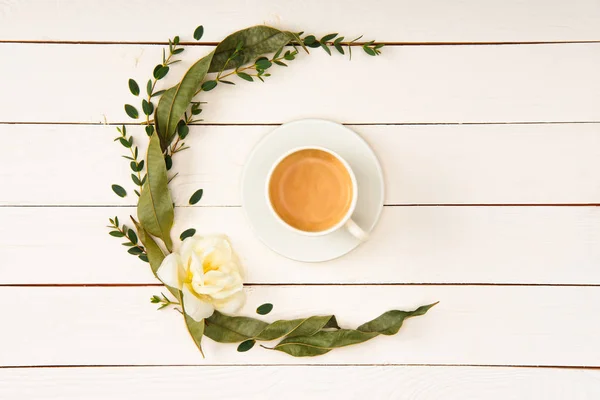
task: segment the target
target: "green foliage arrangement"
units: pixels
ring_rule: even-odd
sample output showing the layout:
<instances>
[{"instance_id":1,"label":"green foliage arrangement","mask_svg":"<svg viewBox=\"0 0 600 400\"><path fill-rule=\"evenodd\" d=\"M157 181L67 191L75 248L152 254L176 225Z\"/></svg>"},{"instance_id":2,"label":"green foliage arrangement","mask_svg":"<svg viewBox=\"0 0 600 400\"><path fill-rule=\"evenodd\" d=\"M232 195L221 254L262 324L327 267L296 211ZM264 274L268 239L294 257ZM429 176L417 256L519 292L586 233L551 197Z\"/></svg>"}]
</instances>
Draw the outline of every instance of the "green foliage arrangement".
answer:
<instances>
[{"instance_id":1,"label":"green foliage arrangement","mask_svg":"<svg viewBox=\"0 0 600 400\"><path fill-rule=\"evenodd\" d=\"M174 251L174 244L171 236L175 212L169 186L171 179L168 175L175 154L186 149L185 139L189 132L189 125L198 122L204 102L198 100L199 96L222 85L234 85L233 76L249 82L267 80L273 66L285 67L298 56L301 49L309 53L309 48L320 48L332 56L332 49L343 55L347 53L351 59L352 47L360 47L369 56L378 56L383 45L373 42L359 43L360 37L347 42L335 32L318 39L313 35L283 31L267 26L255 26L231 34L218 44L214 50L194 63L176 86L163 90L157 90L157 83L170 72L170 66L180 61L174 57L184 52L178 36L169 40L168 52L163 50L162 62L154 68L152 78L148 79L143 97L139 84L132 78L127 83L132 96L142 97L141 106L143 118L141 122L149 138L148 150L145 159L140 159L138 148L124 125L118 128L119 135L114 140L128 150L124 157L130 162L131 179L137 188L133 191L138 197L137 218L131 217L133 229L119 222L118 217L110 218L110 235L124 240L129 253L148 263L156 277L165 257ZM342 329L333 315L319 316L268 323L254 318L228 315L215 310L211 316L197 321L187 309L181 289L164 284L176 300L172 300L164 294L153 296L151 302L159 305L159 309L174 307L182 313L188 330L199 350L204 336L221 343L238 343L238 352L250 351L257 341L279 341L272 347L261 346L297 357L322 355L336 348L361 343L379 336L396 334L406 318L423 315L436 303L422 306L412 311L391 310L354 329ZM140 120L140 112L136 106L126 103L123 110L131 119ZM274 307L268 303L257 308L258 315L267 315ZM194 237L196 231L192 227L179 235L182 241ZM202 199L203 190L199 189L189 199L190 206ZM115 184L111 189L121 198L128 194L122 186ZM200 41L205 29L200 25L194 32L193 38Z\"/></svg>"}]
</instances>

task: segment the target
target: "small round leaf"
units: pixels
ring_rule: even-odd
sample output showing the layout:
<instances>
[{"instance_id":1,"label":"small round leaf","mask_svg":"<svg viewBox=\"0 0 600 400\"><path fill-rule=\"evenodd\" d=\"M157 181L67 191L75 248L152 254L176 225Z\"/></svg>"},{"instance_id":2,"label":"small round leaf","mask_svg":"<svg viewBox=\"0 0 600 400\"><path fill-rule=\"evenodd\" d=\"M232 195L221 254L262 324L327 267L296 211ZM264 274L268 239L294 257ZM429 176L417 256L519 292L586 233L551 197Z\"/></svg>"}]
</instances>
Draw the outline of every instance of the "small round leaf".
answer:
<instances>
[{"instance_id":1,"label":"small round leaf","mask_svg":"<svg viewBox=\"0 0 600 400\"><path fill-rule=\"evenodd\" d=\"M138 247L132 247L128 250L128 254L129 253L133 255L139 255L143 253L141 249Z\"/></svg>"},{"instance_id":2,"label":"small round leaf","mask_svg":"<svg viewBox=\"0 0 600 400\"><path fill-rule=\"evenodd\" d=\"M128 83L130 91L134 96L138 96L140 92L140 89L136 81L132 79L129 79Z\"/></svg>"},{"instance_id":3,"label":"small round leaf","mask_svg":"<svg viewBox=\"0 0 600 400\"><path fill-rule=\"evenodd\" d=\"M245 352L249 350L253 347L256 342L254 339L250 339L240 343L240 344L237 349L238 352Z\"/></svg>"},{"instance_id":4,"label":"small round leaf","mask_svg":"<svg viewBox=\"0 0 600 400\"><path fill-rule=\"evenodd\" d=\"M199 202L203 195L203 189L199 189L190 197L189 202L190 205L193 205Z\"/></svg>"},{"instance_id":5,"label":"small round leaf","mask_svg":"<svg viewBox=\"0 0 600 400\"><path fill-rule=\"evenodd\" d=\"M242 72L237 72L237 75L241 78L247 81L252 82L253 80L252 76L249 75L249 74Z\"/></svg>"},{"instance_id":6,"label":"small round leaf","mask_svg":"<svg viewBox=\"0 0 600 400\"><path fill-rule=\"evenodd\" d=\"M180 123L178 126L177 130L178 134L181 139L185 139L189 132L189 126L184 123Z\"/></svg>"},{"instance_id":7,"label":"small round leaf","mask_svg":"<svg viewBox=\"0 0 600 400\"><path fill-rule=\"evenodd\" d=\"M113 191L120 197L124 198L127 194L124 188L118 185L114 184L111 186Z\"/></svg>"},{"instance_id":8,"label":"small round leaf","mask_svg":"<svg viewBox=\"0 0 600 400\"><path fill-rule=\"evenodd\" d=\"M204 29L202 25L199 25L195 30L193 34L193 36L195 40L199 40L202 38L204 31Z\"/></svg>"},{"instance_id":9,"label":"small round leaf","mask_svg":"<svg viewBox=\"0 0 600 400\"><path fill-rule=\"evenodd\" d=\"M217 82L214 80L210 80L205 82L201 85L202 90L205 91L209 91L213 89L217 86Z\"/></svg>"},{"instance_id":10,"label":"small round leaf","mask_svg":"<svg viewBox=\"0 0 600 400\"><path fill-rule=\"evenodd\" d=\"M273 308L273 304L269 303L265 303L258 307L256 311L258 315L265 315L269 314L272 310Z\"/></svg>"},{"instance_id":11,"label":"small round leaf","mask_svg":"<svg viewBox=\"0 0 600 400\"><path fill-rule=\"evenodd\" d=\"M155 79L159 80L165 77L169 71L169 67L167 66L162 66L161 64L160 68L156 68L154 71L154 75Z\"/></svg>"},{"instance_id":12,"label":"small round leaf","mask_svg":"<svg viewBox=\"0 0 600 400\"><path fill-rule=\"evenodd\" d=\"M170 170L172 166L173 162L172 161L172 157L169 155L165 155L165 165L167 170Z\"/></svg>"},{"instance_id":13,"label":"small round leaf","mask_svg":"<svg viewBox=\"0 0 600 400\"><path fill-rule=\"evenodd\" d=\"M133 119L137 119L139 116L138 110L133 106L129 104L125 104L124 109L128 116Z\"/></svg>"},{"instance_id":14,"label":"small round leaf","mask_svg":"<svg viewBox=\"0 0 600 400\"><path fill-rule=\"evenodd\" d=\"M182 241L187 238L190 237L192 237L196 232L197 231L193 228L190 228L181 233L180 238Z\"/></svg>"},{"instance_id":15,"label":"small round leaf","mask_svg":"<svg viewBox=\"0 0 600 400\"><path fill-rule=\"evenodd\" d=\"M152 125L147 125L145 128L145 130L148 136L151 136L153 134L154 130L154 126Z\"/></svg>"},{"instance_id":16,"label":"small round leaf","mask_svg":"<svg viewBox=\"0 0 600 400\"><path fill-rule=\"evenodd\" d=\"M121 232L119 231L112 231L108 233L110 234L110 235L114 237L118 237L118 238L126 236Z\"/></svg>"}]
</instances>

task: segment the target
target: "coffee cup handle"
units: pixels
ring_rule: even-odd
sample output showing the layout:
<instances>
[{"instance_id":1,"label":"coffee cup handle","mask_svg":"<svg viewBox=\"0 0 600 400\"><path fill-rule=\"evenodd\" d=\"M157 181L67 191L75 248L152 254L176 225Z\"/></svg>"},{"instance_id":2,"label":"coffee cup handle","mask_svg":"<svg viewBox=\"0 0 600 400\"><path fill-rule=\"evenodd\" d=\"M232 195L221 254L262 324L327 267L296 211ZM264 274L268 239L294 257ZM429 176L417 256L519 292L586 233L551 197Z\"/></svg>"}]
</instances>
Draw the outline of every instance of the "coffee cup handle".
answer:
<instances>
[{"instance_id":1,"label":"coffee cup handle","mask_svg":"<svg viewBox=\"0 0 600 400\"><path fill-rule=\"evenodd\" d=\"M345 225L350 234L361 241L365 241L369 238L369 234L366 232L361 228L351 219L349 219L346 223Z\"/></svg>"}]
</instances>

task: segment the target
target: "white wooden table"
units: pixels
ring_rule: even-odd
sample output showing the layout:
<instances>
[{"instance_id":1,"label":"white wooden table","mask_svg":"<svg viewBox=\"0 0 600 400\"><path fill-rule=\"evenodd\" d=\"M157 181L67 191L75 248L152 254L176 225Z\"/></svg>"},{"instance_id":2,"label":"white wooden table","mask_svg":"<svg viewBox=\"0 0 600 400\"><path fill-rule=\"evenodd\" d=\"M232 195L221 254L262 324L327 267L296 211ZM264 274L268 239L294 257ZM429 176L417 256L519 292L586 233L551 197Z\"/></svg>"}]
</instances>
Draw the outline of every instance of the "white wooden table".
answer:
<instances>
[{"instance_id":1,"label":"white wooden table","mask_svg":"<svg viewBox=\"0 0 600 400\"><path fill-rule=\"evenodd\" d=\"M275 1L32 1L0 0L0 395L0 399L163 399L173 397L220 399L322 398L419 399L600 399L600 164L600 2L596 0ZM103 227L109 216L134 214L134 197L118 198L109 190L112 183L128 181L129 171L113 141L116 125L128 122L122 104L128 101L127 78L145 82L169 37L179 34L186 43L197 24L206 26L202 45L190 46L164 84L174 84L189 64L230 32L263 22L285 29L322 34L333 32L386 42L382 57L372 58L357 50L352 61L316 50L279 69L267 83L221 87L207 95L203 124L192 128L188 139L192 149L182 153L175 166L181 173L173 183L174 201L181 207L198 187L206 192L198 206L177 208L175 233L194 225L200 232L228 233L247 268L248 316L264 301L276 304L268 319L334 312L342 324L353 327L391 308L406 309L437 300L441 301L427 316L409 321L397 336L380 338L316 358L300 359L258 348L246 353L206 340L204 360L197 351L176 311L157 311L148 299L161 291L147 266L127 254ZM251 148L278 123L306 117L319 117L346 123L363 136L378 154L386 176L386 207L371 240L345 258L319 265L302 264L277 256L258 241L243 217L239 194L239 176ZM145 133L131 125L140 141Z\"/></svg>"}]
</instances>

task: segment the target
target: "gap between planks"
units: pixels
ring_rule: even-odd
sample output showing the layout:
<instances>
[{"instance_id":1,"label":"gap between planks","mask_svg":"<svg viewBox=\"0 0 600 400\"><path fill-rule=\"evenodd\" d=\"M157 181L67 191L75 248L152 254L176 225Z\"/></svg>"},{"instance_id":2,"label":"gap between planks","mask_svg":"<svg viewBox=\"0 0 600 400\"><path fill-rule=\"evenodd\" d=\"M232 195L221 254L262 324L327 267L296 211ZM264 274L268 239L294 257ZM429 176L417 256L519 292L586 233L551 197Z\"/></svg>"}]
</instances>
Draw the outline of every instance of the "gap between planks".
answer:
<instances>
[{"instance_id":1,"label":"gap between planks","mask_svg":"<svg viewBox=\"0 0 600 400\"><path fill-rule=\"evenodd\" d=\"M525 121L491 122L362 122L339 122L345 126L443 126L466 125L557 125L580 124L598 124L600 121L591 120L589 121ZM142 126L138 123L124 122L81 122L49 121L45 122L31 121L27 122L13 121L0 121L0 125L62 125L107 126ZM281 126L281 123L257 122L255 123L191 123L190 126Z\"/></svg>"},{"instance_id":2,"label":"gap between planks","mask_svg":"<svg viewBox=\"0 0 600 400\"><path fill-rule=\"evenodd\" d=\"M337 286L352 287L375 286L477 286L508 287L600 287L600 284L570 283L563 284L557 283L496 283L476 282L472 283L458 282L436 282L432 283L418 282L391 282L375 283L371 282L361 283L359 282L349 283L259 283L244 283L244 286L251 287L298 287L302 286L309 287ZM113 287L117 288L136 287L163 287L163 283L60 283L32 283L24 284L20 283L8 284L4 284L0 283L0 288L7 287L39 288L54 287Z\"/></svg>"},{"instance_id":3,"label":"gap between planks","mask_svg":"<svg viewBox=\"0 0 600 400\"><path fill-rule=\"evenodd\" d=\"M599 207L600 203L435 203L433 204L384 204L384 207ZM138 206L134 205L97 205L75 204L41 205L31 204L20 205L18 204L13 205L9 204L0 204L0 208L134 208ZM174 208L242 208L242 205L175 205Z\"/></svg>"},{"instance_id":4,"label":"gap between planks","mask_svg":"<svg viewBox=\"0 0 600 400\"><path fill-rule=\"evenodd\" d=\"M421 42L417 41L409 42L398 42L376 41L372 44L382 44L386 46L396 46L400 47L405 46L492 46L515 45L535 45L558 44L577 44L600 43L600 40L577 40L575 41L499 41L477 42ZM88 41L66 40L47 41L39 40L0 40L0 44L34 44L63 45L144 45L167 46L169 42L135 41ZM216 46L221 42L197 42L181 41L180 46ZM368 42L355 42L350 46L357 47L363 45Z\"/></svg>"},{"instance_id":5,"label":"gap between planks","mask_svg":"<svg viewBox=\"0 0 600 400\"><path fill-rule=\"evenodd\" d=\"M450 364L446 363L434 364L426 364L406 363L402 364L386 363L364 364L313 364L309 363L303 364L260 364L253 363L249 364L146 364L135 364L125 365L121 364L91 365L82 364L66 365L37 365L15 366L0 366L0 369L44 369L57 368L61 369L78 368L143 368L188 367L192 368L197 367L308 367L369 367L461 367L470 368L474 367L481 368L511 368L534 369L554 369L587 370L600 370L600 366L587 366L583 365L579 366L545 365L517 365L501 364L497 365L491 364Z\"/></svg>"}]
</instances>

